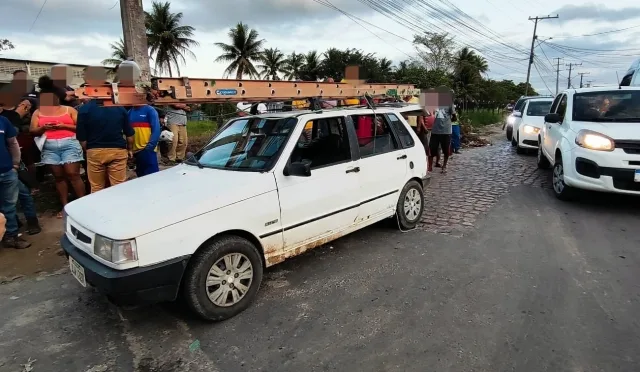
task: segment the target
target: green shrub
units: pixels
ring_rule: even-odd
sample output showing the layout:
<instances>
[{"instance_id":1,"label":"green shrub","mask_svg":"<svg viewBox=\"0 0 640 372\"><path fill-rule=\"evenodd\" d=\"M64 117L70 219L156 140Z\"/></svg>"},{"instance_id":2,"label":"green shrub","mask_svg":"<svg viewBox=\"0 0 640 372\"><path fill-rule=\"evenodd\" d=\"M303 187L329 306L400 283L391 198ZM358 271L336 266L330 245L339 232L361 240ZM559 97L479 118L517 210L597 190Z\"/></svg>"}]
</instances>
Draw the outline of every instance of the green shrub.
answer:
<instances>
[{"instance_id":1,"label":"green shrub","mask_svg":"<svg viewBox=\"0 0 640 372\"><path fill-rule=\"evenodd\" d=\"M500 123L503 119L504 114L500 111L486 110L478 110L476 111L468 111L460 113L460 120L471 125L475 127L479 127L493 124Z\"/></svg>"}]
</instances>

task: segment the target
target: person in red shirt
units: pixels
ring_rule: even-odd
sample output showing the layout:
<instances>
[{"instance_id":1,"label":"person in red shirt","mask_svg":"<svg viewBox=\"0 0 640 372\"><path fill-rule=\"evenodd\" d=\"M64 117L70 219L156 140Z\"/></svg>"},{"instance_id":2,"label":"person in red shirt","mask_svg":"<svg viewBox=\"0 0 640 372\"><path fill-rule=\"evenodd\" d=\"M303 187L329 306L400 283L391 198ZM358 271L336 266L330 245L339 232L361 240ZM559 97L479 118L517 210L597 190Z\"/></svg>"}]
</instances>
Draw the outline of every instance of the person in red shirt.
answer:
<instances>
[{"instance_id":1,"label":"person in red shirt","mask_svg":"<svg viewBox=\"0 0 640 372\"><path fill-rule=\"evenodd\" d=\"M425 146L427 147L426 150L429 156L429 144L431 136L431 131L433 127L435 121L435 117L432 113L427 113L427 116L424 118L424 122L425 128L427 132L427 142ZM440 162L440 155L439 153L435 155L436 157L436 163L435 165L437 168L441 167ZM429 167L428 172L432 172L431 162L430 164L429 162Z\"/></svg>"}]
</instances>

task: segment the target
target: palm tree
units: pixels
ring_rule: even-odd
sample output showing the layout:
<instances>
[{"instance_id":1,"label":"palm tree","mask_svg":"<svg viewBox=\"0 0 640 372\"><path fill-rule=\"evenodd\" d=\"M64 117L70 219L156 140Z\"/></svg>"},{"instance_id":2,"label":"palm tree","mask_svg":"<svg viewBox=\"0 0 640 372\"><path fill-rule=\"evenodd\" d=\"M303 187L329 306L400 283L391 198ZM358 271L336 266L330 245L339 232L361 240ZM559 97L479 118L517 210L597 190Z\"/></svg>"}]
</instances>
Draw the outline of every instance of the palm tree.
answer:
<instances>
[{"instance_id":1,"label":"palm tree","mask_svg":"<svg viewBox=\"0 0 640 372\"><path fill-rule=\"evenodd\" d=\"M261 59L262 64L258 66L261 70L261 76L268 80L279 80L278 74L285 71L285 66L286 62L284 54L280 50L276 48L270 48L263 51Z\"/></svg>"},{"instance_id":2,"label":"palm tree","mask_svg":"<svg viewBox=\"0 0 640 372\"><path fill-rule=\"evenodd\" d=\"M289 55L285 61L285 78L288 80L300 80L301 78L302 70L304 66L304 55L294 52Z\"/></svg>"},{"instance_id":3,"label":"palm tree","mask_svg":"<svg viewBox=\"0 0 640 372\"><path fill-rule=\"evenodd\" d=\"M148 45L150 49L150 53L155 61L155 66L158 73L162 73L167 70L171 78L173 74L172 66L176 71L180 76L180 63L186 63L185 54L196 60L195 54L189 49L200 44L191 38L195 29L191 26L181 25L183 13L172 13L170 9L170 2L158 2L154 1L152 5L152 9L151 13L145 12L145 19L147 34Z\"/></svg>"},{"instance_id":4,"label":"palm tree","mask_svg":"<svg viewBox=\"0 0 640 372\"><path fill-rule=\"evenodd\" d=\"M101 63L106 66L109 66L114 68L120 65L123 61L127 59L125 49L124 42L121 37L120 40L115 43L110 44L112 51L111 57L103 60Z\"/></svg>"},{"instance_id":5,"label":"palm tree","mask_svg":"<svg viewBox=\"0 0 640 372\"><path fill-rule=\"evenodd\" d=\"M230 29L228 35L231 40L231 44L219 43L214 44L223 50L223 54L216 58L215 62L230 62L225 71L225 75L230 75L235 72L237 80L242 79L243 75L247 74L252 77L258 77L259 75L254 65L254 63L262 60L262 49L265 39L259 39L259 35L257 31L249 28L246 24L238 23L235 27Z\"/></svg>"},{"instance_id":6,"label":"palm tree","mask_svg":"<svg viewBox=\"0 0 640 372\"><path fill-rule=\"evenodd\" d=\"M307 53L304 57L304 63L301 74L300 79L306 81L316 81L320 75L321 69L321 63L319 54L314 50Z\"/></svg>"}]
</instances>

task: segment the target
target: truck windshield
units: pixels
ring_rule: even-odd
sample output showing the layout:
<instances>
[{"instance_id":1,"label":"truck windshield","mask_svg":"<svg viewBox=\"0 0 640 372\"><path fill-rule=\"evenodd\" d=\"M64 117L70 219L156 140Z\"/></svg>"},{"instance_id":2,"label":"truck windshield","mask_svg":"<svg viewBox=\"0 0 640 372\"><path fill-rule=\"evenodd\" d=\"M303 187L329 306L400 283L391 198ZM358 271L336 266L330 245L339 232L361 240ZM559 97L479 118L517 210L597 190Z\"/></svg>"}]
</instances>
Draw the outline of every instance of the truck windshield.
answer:
<instances>
[{"instance_id":1,"label":"truck windshield","mask_svg":"<svg viewBox=\"0 0 640 372\"><path fill-rule=\"evenodd\" d=\"M552 101L539 101L531 100L528 106L526 116L544 116L549 113L551 105L552 105Z\"/></svg>"},{"instance_id":2,"label":"truck windshield","mask_svg":"<svg viewBox=\"0 0 640 372\"><path fill-rule=\"evenodd\" d=\"M574 94L573 113L573 120L578 121L605 122L640 122L640 90L631 91L630 90L617 90L581 93Z\"/></svg>"},{"instance_id":3,"label":"truck windshield","mask_svg":"<svg viewBox=\"0 0 640 372\"><path fill-rule=\"evenodd\" d=\"M269 170L276 162L290 134L294 129L298 120L292 117L282 118L263 118L252 117L238 119L228 124L201 150L194 155L197 162L192 159L186 163L204 167L220 169L258 171Z\"/></svg>"}]
</instances>

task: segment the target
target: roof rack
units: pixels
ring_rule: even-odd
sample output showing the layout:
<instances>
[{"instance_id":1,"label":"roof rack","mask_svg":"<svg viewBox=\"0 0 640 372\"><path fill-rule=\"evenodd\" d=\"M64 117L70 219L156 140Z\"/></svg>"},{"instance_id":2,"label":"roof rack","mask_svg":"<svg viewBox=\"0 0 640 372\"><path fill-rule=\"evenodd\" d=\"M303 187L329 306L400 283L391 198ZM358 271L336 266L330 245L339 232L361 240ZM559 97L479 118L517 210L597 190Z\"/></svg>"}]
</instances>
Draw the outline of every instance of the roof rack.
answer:
<instances>
[{"instance_id":1,"label":"roof rack","mask_svg":"<svg viewBox=\"0 0 640 372\"><path fill-rule=\"evenodd\" d=\"M413 85L405 84L381 83L376 84L291 81L242 80L220 79L192 79L185 77L178 78L152 78L150 87L142 87L115 83L93 84L87 83L82 87L76 90L76 97L95 99L107 106L133 106L149 104L167 105L179 103L185 104L204 103L293 101L313 98L327 100L344 100L352 98L389 96L394 97L412 95L416 95L420 93Z\"/></svg>"}]
</instances>

